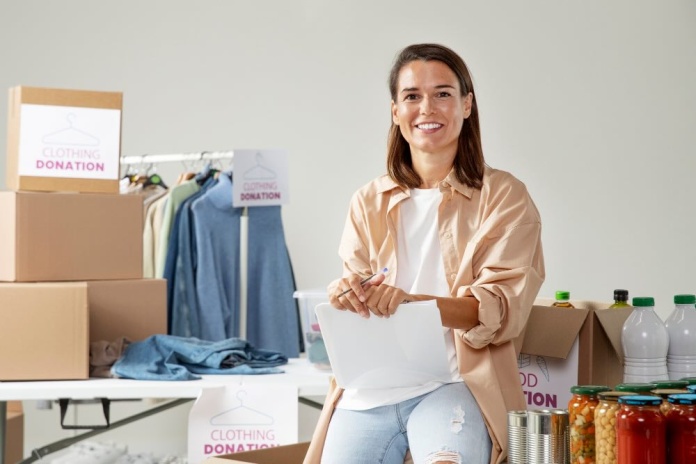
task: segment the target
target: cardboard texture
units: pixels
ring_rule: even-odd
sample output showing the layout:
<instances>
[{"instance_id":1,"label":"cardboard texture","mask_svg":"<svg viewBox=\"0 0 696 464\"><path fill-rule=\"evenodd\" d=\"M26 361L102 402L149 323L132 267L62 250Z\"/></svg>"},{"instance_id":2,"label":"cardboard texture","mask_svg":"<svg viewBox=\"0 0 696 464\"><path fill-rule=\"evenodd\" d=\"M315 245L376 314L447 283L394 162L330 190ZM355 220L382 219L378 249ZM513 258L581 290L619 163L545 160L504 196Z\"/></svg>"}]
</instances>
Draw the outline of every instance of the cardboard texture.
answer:
<instances>
[{"instance_id":1,"label":"cardboard texture","mask_svg":"<svg viewBox=\"0 0 696 464\"><path fill-rule=\"evenodd\" d=\"M576 308L560 308L538 305L533 306L521 343L517 340L521 353L518 358L518 366L529 408L550 407L564 408L571 396L570 387L574 385L605 385L613 387L623 381L623 355L621 345L621 332L623 325L633 308L607 309L610 304L588 301L572 301Z\"/></svg>"},{"instance_id":2,"label":"cardboard texture","mask_svg":"<svg viewBox=\"0 0 696 464\"><path fill-rule=\"evenodd\" d=\"M114 170L114 164L118 165L120 154L122 93L26 87L19 86L9 89L7 149L7 187L14 190L49 191L62 191L92 193L118 193L118 169ZM111 117L108 124L101 123L98 130L89 131L79 124L90 120L89 115L75 115L82 109L94 109L117 110ZM64 116L46 121L33 119L22 121L23 105L47 109L63 107ZM72 161L71 169L48 169L47 166ZM47 168L31 170L32 175L22 174L28 163ZM61 132L65 135L59 140L51 140L50 136ZM19 156L29 156L33 159L22 161ZM93 166L106 166L105 172ZM113 136L104 137L104 130ZM86 168L88 162L92 169Z\"/></svg>"},{"instance_id":3,"label":"cardboard texture","mask_svg":"<svg viewBox=\"0 0 696 464\"><path fill-rule=\"evenodd\" d=\"M0 283L0 320L4 321L0 326L0 380L49 380L84 379L89 377L89 343L102 340L113 341L120 337L125 337L132 341L141 340L155 334L167 333L166 281L162 279L136 280L75 282L67 283Z\"/></svg>"},{"instance_id":4,"label":"cardboard texture","mask_svg":"<svg viewBox=\"0 0 696 464\"><path fill-rule=\"evenodd\" d=\"M131 341L138 341L155 334L167 334L167 322L166 279L142 279L140 280L98 281L86 282L88 294L90 338L91 342L103 340L113 341L123 335Z\"/></svg>"},{"instance_id":5,"label":"cardboard texture","mask_svg":"<svg viewBox=\"0 0 696 464\"><path fill-rule=\"evenodd\" d=\"M87 379L89 370L88 349L88 309L86 285L82 284L11 284L0 284L0 336L0 380L48 380Z\"/></svg>"},{"instance_id":6,"label":"cardboard texture","mask_svg":"<svg viewBox=\"0 0 696 464\"><path fill-rule=\"evenodd\" d=\"M24 436L24 418L22 405L22 401L11 401L7 403L6 428L4 462L9 463L13 463L20 462L23 458Z\"/></svg>"},{"instance_id":7,"label":"cardboard texture","mask_svg":"<svg viewBox=\"0 0 696 464\"><path fill-rule=\"evenodd\" d=\"M112 195L26 192L5 192L0 193L0 281L12 282L71 281L93 280L142 279L142 233L143 229L142 198L136 195Z\"/></svg>"},{"instance_id":8,"label":"cardboard texture","mask_svg":"<svg viewBox=\"0 0 696 464\"><path fill-rule=\"evenodd\" d=\"M301 464L309 446L309 442L296 444L288 445L271 448L255 451L243 452L225 455L209 458L204 461L205 464Z\"/></svg>"}]
</instances>

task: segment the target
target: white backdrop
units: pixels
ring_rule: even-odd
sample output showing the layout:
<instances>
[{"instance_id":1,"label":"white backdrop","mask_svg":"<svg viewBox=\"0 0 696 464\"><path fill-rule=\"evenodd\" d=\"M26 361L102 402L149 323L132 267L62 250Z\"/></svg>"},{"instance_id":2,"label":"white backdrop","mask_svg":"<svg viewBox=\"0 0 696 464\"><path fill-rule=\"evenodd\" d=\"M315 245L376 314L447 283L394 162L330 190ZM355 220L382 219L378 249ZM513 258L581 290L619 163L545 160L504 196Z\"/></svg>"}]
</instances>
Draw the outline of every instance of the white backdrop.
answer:
<instances>
[{"instance_id":1,"label":"white backdrop","mask_svg":"<svg viewBox=\"0 0 696 464\"><path fill-rule=\"evenodd\" d=\"M385 171L385 142L389 119L389 97L386 82L391 62L398 49L413 42L432 41L449 45L463 56L473 72L480 107L485 154L491 166L510 171L526 183L542 214L547 277L540 296L551 296L556 289L568 289L576 299L610 300L614 288L628 288L632 295L655 295L661 316L670 313L673 293L696 292L696 259L694 201L696 94L696 3L690 0L588 1L382 1L272 0L249 2L225 0L72 1L2 0L0 14L0 107L7 107L7 87L25 85L124 92L122 155L245 148L284 148L290 152L290 204L283 209L286 236L300 289L323 287L340 272L337 247L351 192ZM158 172L172 177L184 167L161 165ZM6 111L0 111L0 127L6 127ZM4 163L0 163L0 186L4 186ZM6 133L0 129L0 146L5 147Z\"/></svg>"}]
</instances>

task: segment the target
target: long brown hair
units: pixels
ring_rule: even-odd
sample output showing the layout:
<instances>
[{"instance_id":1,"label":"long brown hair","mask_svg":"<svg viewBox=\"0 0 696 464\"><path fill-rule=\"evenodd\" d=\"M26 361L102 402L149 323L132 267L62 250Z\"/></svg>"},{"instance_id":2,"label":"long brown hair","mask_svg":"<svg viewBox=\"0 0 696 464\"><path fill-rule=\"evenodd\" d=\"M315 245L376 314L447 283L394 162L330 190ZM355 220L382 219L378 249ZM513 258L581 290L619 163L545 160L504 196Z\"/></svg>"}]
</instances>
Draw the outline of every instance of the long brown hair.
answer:
<instances>
[{"instance_id":1,"label":"long brown hair","mask_svg":"<svg viewBox=\"0 0 696 464\"><path fill-rule=\"evenodd\" d=\"M461 91L461 96L466 96L470 92L473 98L470 116L464 120L453 165L456 176L459 181L473 188L481 188L485 164L481 141L479 118L476 98L471 77L468 68L461 57L449 48L438 44L414 44L403 49L396 57L389 76L389 87L392 100L397 101L399 73L404 66L413 61L439 61L449 67L458 79ZM398 184L410 188L418 188L421 184L421 178L413 168L411 153L409 145L401 133L399 126L392 121L388 136L387 168L389 176Z\"/></svg>"}]
</instances>

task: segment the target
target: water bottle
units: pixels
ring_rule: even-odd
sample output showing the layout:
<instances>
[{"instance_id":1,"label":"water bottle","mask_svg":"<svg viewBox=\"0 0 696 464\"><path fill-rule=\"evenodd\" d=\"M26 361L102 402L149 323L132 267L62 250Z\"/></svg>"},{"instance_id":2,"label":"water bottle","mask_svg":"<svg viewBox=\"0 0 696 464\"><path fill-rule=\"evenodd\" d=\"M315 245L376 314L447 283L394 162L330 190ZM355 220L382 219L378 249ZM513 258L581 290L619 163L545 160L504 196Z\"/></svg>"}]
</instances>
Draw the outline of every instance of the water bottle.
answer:
<instances>
[{"instance_id":1,"label":"water bottle","mask_svg":"<svg viewBox=\"0 0 696 464\"><path fill-rule=\"evenodd\" d=\"M696 376L696 295L690 294L674 295L675 308L666 320L665 324L669 335L669 348L667 358L667 363L669 379L674 380Z\"/></svg>"},{"instance_id":2,"label":"water bottle","mask_svg":"<svg viewBox=\"0 0 696 464\"><path fill-rule=\"evenodd\" d=\"M637 297L632 300L634 309L623 325L621 338L624 355L624 383L648 383L655 380L668 380L667 357L669 346L669 335L664 324L654 309L654 297Z\"/></svg>"}]
</instances>

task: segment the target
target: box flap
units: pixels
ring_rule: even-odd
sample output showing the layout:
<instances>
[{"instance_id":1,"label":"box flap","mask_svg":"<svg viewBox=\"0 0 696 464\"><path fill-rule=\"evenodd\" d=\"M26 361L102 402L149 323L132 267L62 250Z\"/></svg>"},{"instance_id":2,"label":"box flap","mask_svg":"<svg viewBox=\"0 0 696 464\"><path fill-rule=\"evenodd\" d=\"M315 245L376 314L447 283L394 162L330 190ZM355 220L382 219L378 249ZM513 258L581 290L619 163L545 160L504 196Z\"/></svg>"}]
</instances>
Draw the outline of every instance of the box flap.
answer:
<instances>
[{"instance_id":1,"label":"box flap","mask_svg":"<svg viewBox=\"0 0 696 464\"><path fill-rule=\"evenodd\" d=\"M542 306L533 306L528 320L521 352L528 355L547 356L566 359L573 344L590 311L582 308L561 308Z\"/></svg>"},{"instance_id":2,"label":"box flap","mask_svg":"<svg viewBox=\"0 0 696 464\"><path fill-rule=\"evenodd\" d=\"M623 325L633 310L633 308L616 308L612 309L608 309L596 310L595 313L605 333L622 364L623 364L623 354L621 338Z\"/></svg>"},{"instance_id":3,"label":"box flap","mask_svg":"<svg viewBox=\"0 0 696 464\"><path fill-rule=\"evenodd\" d=\"M205 464L302 464L306 453L309 446L309 442L302 443L282 446L255 451L243 452L231 454L209 458L204 461Z\"/></svg>"}]
</instances>

